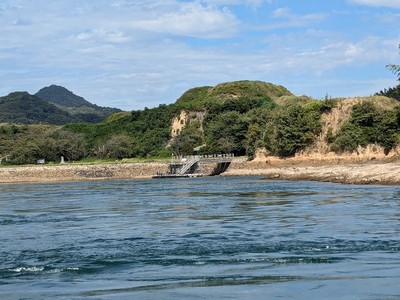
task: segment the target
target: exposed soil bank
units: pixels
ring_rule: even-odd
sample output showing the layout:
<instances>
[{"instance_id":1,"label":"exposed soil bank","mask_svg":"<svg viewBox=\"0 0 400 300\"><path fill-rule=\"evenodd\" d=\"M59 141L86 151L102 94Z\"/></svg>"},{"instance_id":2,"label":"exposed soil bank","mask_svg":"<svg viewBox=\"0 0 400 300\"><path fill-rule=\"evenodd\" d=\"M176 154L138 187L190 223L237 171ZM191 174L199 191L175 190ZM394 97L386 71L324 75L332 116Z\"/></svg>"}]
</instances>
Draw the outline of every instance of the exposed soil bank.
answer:
<instances>
[{"instance_id":1,"label":"exposed soil bank","mask_svg":"<svg viewBox=\"0 0 400 300\"><path fill-rule=\"evenodd\" d=\"M223 176L250 176L254 175L261 176L271 179L294 180L307 180L359 184L371 184L400 185L400 159L391 159L390 161L378 160L356 162L352 161L340 161L326 160L320 161L291 159L285 160L273 160L250 162L236 157ZM53 182L112 179L131 179L150 178L158 172L167 172L167 163L150 162L148 163L124 163L89 165L67 165L6 167L0 168L0 183ZM200 165L200 169L206 176L212 169L212 164Z\"/></svg>"}]
</instances>

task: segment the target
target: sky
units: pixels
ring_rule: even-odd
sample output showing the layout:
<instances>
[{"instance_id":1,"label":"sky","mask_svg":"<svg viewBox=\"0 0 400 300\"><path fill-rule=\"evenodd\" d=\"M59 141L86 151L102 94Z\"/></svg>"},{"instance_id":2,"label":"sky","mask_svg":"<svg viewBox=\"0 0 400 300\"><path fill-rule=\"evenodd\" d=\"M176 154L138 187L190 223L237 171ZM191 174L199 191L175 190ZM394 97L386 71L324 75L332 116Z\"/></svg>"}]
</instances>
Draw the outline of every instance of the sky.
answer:
<instances>
[{"instance_id":1,"label":"sky","mask_svg":"<svg viewBox=\"0 0 400 300\"><path fill-rule=\"evenodd\" d=\"M15 91L27 91L32 94L51 84L60 85L91 102L101 106L116 107L125 110L137 110L175 102L187 89L200 86L214 86L220 83L239 80L259 80L285 86L296 95L306 95L314 98L366 96L397 84L396 77L385 65L400 63L400 0L153 0L0 0L0 97Z\"/></svg>"}]
</instances>

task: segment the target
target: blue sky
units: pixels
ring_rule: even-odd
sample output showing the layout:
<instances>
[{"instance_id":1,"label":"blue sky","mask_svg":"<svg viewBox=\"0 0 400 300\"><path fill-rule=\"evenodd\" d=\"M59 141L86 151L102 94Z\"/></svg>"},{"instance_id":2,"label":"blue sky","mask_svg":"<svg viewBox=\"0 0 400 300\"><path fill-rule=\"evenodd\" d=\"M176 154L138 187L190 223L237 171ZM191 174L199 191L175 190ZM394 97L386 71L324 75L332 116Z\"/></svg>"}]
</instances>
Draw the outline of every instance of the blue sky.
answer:
<instances>
[{"instance_id":1,"label":"blue sky","mask_svg":"<svg viewBox=\"0 0 400 300\"><path fill-rule=\"evenodd\" d=\"M400 64L400 0L196 0L95 0L1 0L0 8L0 97L14 91L27 91L33 94L43 87L53 84L61 85L90 101L99 105L116 107L126 110L149 108L174 102L188 88L238 80L260 80L285 86L296 95L306 95L319 99L329 96L338 97L365 96L397 84L396 77L384 66L389 63Z\"/></svg>"}]
</instances>

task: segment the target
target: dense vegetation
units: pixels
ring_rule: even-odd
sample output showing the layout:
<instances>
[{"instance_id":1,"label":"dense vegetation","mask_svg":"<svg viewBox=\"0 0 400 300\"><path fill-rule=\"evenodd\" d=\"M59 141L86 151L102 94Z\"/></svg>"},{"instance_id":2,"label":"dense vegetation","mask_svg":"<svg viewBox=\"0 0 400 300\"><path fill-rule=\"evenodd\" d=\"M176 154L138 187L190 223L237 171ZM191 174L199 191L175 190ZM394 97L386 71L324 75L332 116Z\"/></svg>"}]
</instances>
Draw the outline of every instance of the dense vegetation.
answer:
<instances>
[{"instance_id":1,"label":"dense vegetation","mask_svg":"<svg viewBox=\"0 0 400 300\"><path fill-rule=\"evenodd\" d=\"M381 92L376 93L376 95L386 96L387 97L392 98L398 101L400 101L400 84L394 87L384 88L386 89L379 91Z\"/></svg>"},{"instance_id":2,"label":"dense vegetation","mask_svg":"<svg viewBox=\"0 0 400 300\"><path fill-rule=\"evenodd\" d=\"M32 124L44 123L47 124L65 124L73 122L78 122L79 120L61 109L35 96L30 95L26 92L16 92L0 98L0 123Z\"/></svg>"},{"instance_id":3,"label":"dense vegetation","mask_svg":"<svg viewBox=\"0 0 400 300\"><path fill-rule=\"evenodd\" d=\"M85 152L83 136L78 134L74 134L59 127L52 125L0 125L0 154L0 158L3 164L20 164L35 163L37 159L45 158L48 161L59 161L62 155L68 160L79 160L85 156Z\"/></svg>"},{"instance_id":4,"label":"dense vegetation","mask_svg":"<svg viewBox=\"0 0 400 300\"><path fill-rule=\"evenodd\" d=\"M49 124L58 125L72 123L98 123L114 113L121 111L118 109L102 107L92 104L81 97L77 96L63 87L53 85L42 89L34 95L24 92L15 92L0 98L0 123L29 124Z\"/></svg>"},{"instance_id":5,"label":"dense vegetation","mask_svg":"<svg viewBox=\"0 0 400 300\"><path fill-rule=\"evenodd\" d=\"M395 147L399 140L400 126L400 107L398 106L394 109L383 108L378 106L372 102L368 101L354 105L351 117L346 124L343 125L341 129L335 137L332 137L332 144L331 149L336 152L352 151L356 150L358 146L364 147L369 144L376 144L382 146L386 154Z\"/></svg>"},{"instance_id":6,"label":"dense vegetation","mask_svg":"<svg viewBox=\"0 0 400 300\"><path fill-rule=\"evenodd\" d=\"M64 110L77 119L81 122L94 123L100 122L113 113L120 111L119 109L106 107L101 107L91 103L83 98L74 94L70 91L63 87L55 85L51 85L40 90L34 95L39 98L53 104L59 108Z\"/></svg>"},{"instance_id":7,"label":"dense vegetation","mask_svg":"<svg viewBox=\"0 0 400 300\"><path fill-rule=\"evenodd\" d=\"M180 109L192 110L201 109L205 109L209 110L211 114L229 110L235 110L242 113L256 107L261 107L269 108L275 106L274 100L282 96L292 96L293 94L284 87L259 81L239 81L235 82L232 82L220 84L214 87L199 87L191 89L186 92L176 101L175 106Z\"/></svg>"},{"instance_id":8,"label":"dense vegetation","mask_svg":"<svg viewBox=\"0 0 400 300\"><path fill-rule=\"evenodd\" d=\"M176 103L138 111L115 113L100 123L95 124L73 123L64 126L44 125L0 125L0 157L2 163L15 164L32 163L43 158L47 161L58 161L62 155L67 162L89 157L116 159L139 157L169 157L173 154L178 155L193 154L196 147L199 153L231 153L252 157L257 148L264 147L272 156L289 157L313 144L322 131L321 115L328 113L340 103L340 99L315 100L305 96L297 97L284 88L273 84L254 81L239 81L208 87L194 88L183 94ZM329 133L326 140L334 152L354 151L359 146L370 144L382 145L387 153L399 142L400 116L399 104L385 97L374 97L354 105L350 118L336 134ZM172 120L179 117L182 110L188 112L188 118L180 121L184 126L172 140L171 131ZM204 115L204 120L198 117Z\"/></svg>"}]
</instances>

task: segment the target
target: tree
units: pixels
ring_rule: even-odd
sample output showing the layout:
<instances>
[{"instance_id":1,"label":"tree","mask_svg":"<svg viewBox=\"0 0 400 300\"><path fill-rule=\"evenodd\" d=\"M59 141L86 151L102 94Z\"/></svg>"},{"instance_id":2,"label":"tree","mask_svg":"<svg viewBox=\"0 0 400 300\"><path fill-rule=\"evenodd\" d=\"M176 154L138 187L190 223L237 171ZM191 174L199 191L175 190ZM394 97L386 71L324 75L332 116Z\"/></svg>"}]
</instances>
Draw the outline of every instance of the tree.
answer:
<instances>
[{"instance_id":1,"label":"tree","mask_svg":"<svg viewBox=\"0 0 400 300\"><path fill-rule=\"evenodd\" d=\"M259 124L258 123L254 123L250 125L249 126L246 136L246 153L249 157L253 157L257 148L262 144L262 130Z\"/></svg>"},{"instance_id":2,"label":"tree","mask_svg":"<svg viewBox=\"0 0 400 300\"><path fill-rule=\"evenodd\" d=\"M58 157L62 156L68 161L79 160L84 157L86 153L84 145L85 140L83 135L79 134L72 133L67 131L62 130L57 133L56 142L57 140L57 146L56 144Z\"/></svg>"},{"instance_id":3,"label":"tree","mask_svg":"<svg viewBox=\"0 0 400 300\"><path fill-rule=\"evenodd\" d=\"M346 122L348 123L344 124L339 132L336 136L334 141L331 146L331 150L338 153L344 152L348 151L349 152L356 150L358 146L366 146L368 143L368 141L363 133L362 128L358 126L351 122Z\"/></svg>"},{"instance_id":4,"label":"tree","mask_svg":"<svg viewBox=\"0 0 400 300\"><path fill-rule=\"evenodd\" d=\"M386 110L378 107L371 102L363 102L353 106L353 111L351 117L348 122L344 125L333 139L331 149L336 152L351 151L356 150L358 146L365 146L368 144L379 144L384 148L385 154L388 154L396 145L399 139L399 107L395 110Z\"/></svg>"},{"instance_id":5,"label":"tree","mask_svg":"<svg viewBox=\"0 0 400 300\"><path fill-rule=\"evenodd\" d=\"M354 105L353 107L353 111L351 117L351 122L354 124L358 126L365 127L373 127L375 122L376 122L376 117L378 113L377 107L371 102L367 102L359 103Z\"/></svg>"},{"instance_id":6,"label":"tree","mask_svg":"<svg viewBox=\"0 0 400 300\"><path fill-rule=\"evenodd\" d=\"M386 67L394 73L398 78L397 80L400 81L400 65L392 64L388 64ZM400 43L399 45L399 50L400 48Z\"/></svg>"},{"instance_id":7,"label":"tree","mask_svg":"<svg viewBox=\"0 0 400 300\"><path fill-rule=\"evenodd\" d=\"M224 153L235 153L235 155L243 155L245 152L245 141L248 128L248 123L242 114L236 111L229 111L213 117L213 120L206 124L205 133L208 150L215 153L221 152Z\"/></svg>"},{"instance_id":8,"label":"tree","mask_svg":"<svg viewBox=\"0 0 400 300\"><path fill-rule=\"evenodd\" d=\"M379 92L375 94L377 95L381 95L389 97L397 100L400 101L400 84L399 84L395 87L391 87L387 89L382 90ZM393 72L397 77L397 79L400 83L400 65L393 64L390 64L386 65L386 69L387 68ZM399 50L400 48L400 43L399 45Z\"/></svg>"},{"instance_id":9,"label":"tree","mask_svg":"<svg viewBox=\"0 0 400 300\"><path fill-rule=\"evenodd\" d=\"M399 122L398 118L399 108L396 109L398 110L385 112L379 115L377 125L376 131L377 133L376 138L376 142L383 146L386 155L394 148L399 140Z\"/></svg>"},{"instance_id":10,"label":"tree","mask_svg":"<svg viewBox=\"0 0 400 300\"><path fill-rule=\"evenodd\" d=\"M193 149L196 147L201 146L205 143L201 123L197 121L190 121L183 129L173 140L169 148L174 154L178 156L185 155L189 155L193 154Z\"/></svg>"},{"instance_id":11,"label":"tree","mask_svg":"<svg viewBox=\"0 0 400 300\"><path fill-rule=\"evenodd\" d=\"M376 93L376 95L380 95L395 99L398 101L400 101L400 84L395 87L391 87L387 89L381 90L380 92Z\"/></svg>"},{"instance_id":12,"label":"tree","mask_svg":"<svg viewBox=\"0 0 400 300\"><path fill-rule=\"evenodd\" d=\"M106 157L111 158L119 159L128 158L132 156L133 148L133 143L132 139L128 136L123 134L117 134L119 135L114 135L103 144L96 147L94 151L97 157L102 158Z\"/></svg>"},{"instance_id":13,"label":"tree","mask_svg":"<svg viewBox=\"0 0 400 300\"><path fill-rule=\"evenodd\" d=\"M202 145L202 137L198 134L183 131L182 133L175 137L173 141L170 146L171 151L177 156L180 156L189 155L193 154L193 148L198 147L196 146Z\"/></svg>"},{"instance_id":14,"label":"tree","mask_svg":"<svg viewBox=\"0 0 400 300\"><path fill-rule=\"evenodd\" d=\"M167 143L170 138L170 132L169 128L157 128L155 129L148 130L141 134L135 137L135 143L133 146L133 157L148 157L155 156L162 150L166 147Z\"/></svg>"},{"instance_id":15,"label":"tree","mask_svg":"<svg viewBox=\"0 0 400 300\"><path fill-rule=\"evenodd\" d=\"M320 132L322 127L320 120L320 112L319 107L311 107L296 104L288 106L288 107L277 112L275 116L274 128L267 129L268 133L266 135L267 149L271 150L273 153L283 157L292 156L299 150L311 144Z\"/></svg>"}]
</instances>

